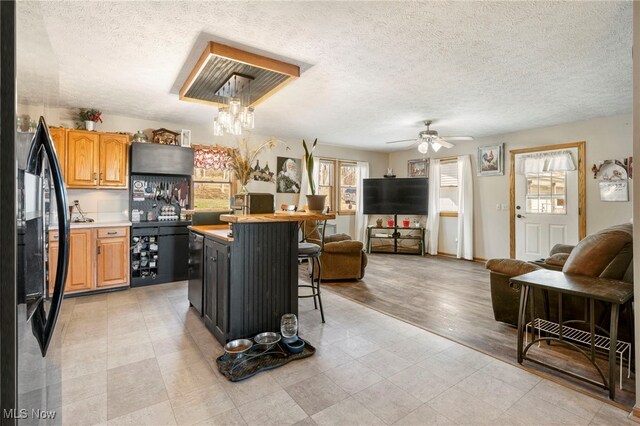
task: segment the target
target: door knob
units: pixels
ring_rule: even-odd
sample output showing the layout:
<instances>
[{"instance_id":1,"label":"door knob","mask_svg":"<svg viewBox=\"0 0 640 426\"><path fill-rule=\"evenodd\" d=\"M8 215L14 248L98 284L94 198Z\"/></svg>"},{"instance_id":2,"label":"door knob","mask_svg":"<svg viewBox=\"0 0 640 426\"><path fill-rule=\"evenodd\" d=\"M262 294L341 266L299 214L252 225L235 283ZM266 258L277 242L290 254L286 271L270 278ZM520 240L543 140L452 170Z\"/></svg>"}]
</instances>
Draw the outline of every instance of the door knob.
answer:
<instances>
[{"instance_id":1,"label":"door knob","mask_svg":"<svg viewBox=\"0 0 640 426\"><path fill-rule=\"evenodd\" d=\"M518 215L516 217L520 219L520 218L524 218L524 216L520 214L516 214Z\"/></svg>"}]
</instances>

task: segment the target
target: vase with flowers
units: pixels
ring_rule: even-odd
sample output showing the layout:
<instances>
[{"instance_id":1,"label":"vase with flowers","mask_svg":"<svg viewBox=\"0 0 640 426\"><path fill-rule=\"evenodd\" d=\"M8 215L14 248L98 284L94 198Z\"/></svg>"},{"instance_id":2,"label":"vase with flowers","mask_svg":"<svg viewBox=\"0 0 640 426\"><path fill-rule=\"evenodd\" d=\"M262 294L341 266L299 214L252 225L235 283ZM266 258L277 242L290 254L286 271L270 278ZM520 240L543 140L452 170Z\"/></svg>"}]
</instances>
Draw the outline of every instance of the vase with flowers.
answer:
<instances>
[{"instance_id":1,"label":"vase with flowers","mask_svg":"<svg viewBox=\"0 0 640 426\"><path fill-rule=\"evenodd\" d=\"M227 163L228 167L233 171L236 178L240 184L240 189L238 193L243 194L249 193L246 187L254 172L252 164L260 152L265 149L271 149L276 146L279 140L274 138L270 138L258 146L257 148L251 149L248 142L244 139L239 142L237 147L229 147L225 149L226 154L228 158ZM291 149L287 146L287 150Z\"/></svg>"},{"instance_id":2,"label":"vase with flowers","mask_svg":"<svg viewBox=\"0 0 640 426\"><path fill-rule=\"evenodd\" d=\"M85 129L92 132L95 128L95 123L99 122L102 123L101 116L102 112L96 109L86 109L80 108L78 117L81 122L84 122Z\"/></svg>"}]
</instances>

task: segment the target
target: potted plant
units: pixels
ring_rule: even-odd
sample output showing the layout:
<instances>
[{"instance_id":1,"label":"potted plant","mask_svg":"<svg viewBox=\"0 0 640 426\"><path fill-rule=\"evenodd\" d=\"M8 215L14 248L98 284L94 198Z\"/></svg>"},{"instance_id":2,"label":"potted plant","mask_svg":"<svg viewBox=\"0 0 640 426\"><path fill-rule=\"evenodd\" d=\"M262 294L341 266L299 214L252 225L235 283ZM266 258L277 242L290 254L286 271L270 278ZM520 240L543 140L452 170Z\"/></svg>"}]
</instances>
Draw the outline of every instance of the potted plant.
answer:
<instances>
[{"instance_id":1,"label":"potted plant","mask_svg":"<svg viewBox=\"0 0 640 426\"><path fill-rule=\"evenodd\" d=\"M314 162L313 151L315 150L317 143L317 137L313 143L310 150L308 147L305 140L303 138L303 147L305 151L304 158L305 165L309 183L309 186L311 194L306 196L307 200L308 210L312 212L321 212L325 209L326 195L322 195L316 194L316 188L313 176Z\"/></svg>"},{"instance_id":2,"label":"potted plant","mask_svg":"<svg viewBox=\"0 0 640 426\"><path fill-rule=\"evenodd\" d=\"M85 129L92 132L95 128L95 123L98 122L102 123L101 116L102 112L96 109L84 109L80 108L78 117L80 121L84 122Z\"/></svg>"}]
</instances>

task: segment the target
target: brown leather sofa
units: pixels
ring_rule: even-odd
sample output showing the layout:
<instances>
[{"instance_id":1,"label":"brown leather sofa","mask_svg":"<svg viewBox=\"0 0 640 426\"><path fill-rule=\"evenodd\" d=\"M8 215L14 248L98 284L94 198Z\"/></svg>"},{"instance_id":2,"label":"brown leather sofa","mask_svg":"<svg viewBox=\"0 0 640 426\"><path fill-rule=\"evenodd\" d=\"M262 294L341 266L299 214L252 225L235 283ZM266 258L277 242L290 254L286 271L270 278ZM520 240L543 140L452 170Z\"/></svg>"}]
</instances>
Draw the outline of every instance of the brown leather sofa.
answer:
<instances>
[{"instance_id":1,"label":"brown leather sofa","mask_svg":"<svg viewBox=\"0 0 640 426\"><path fill-rule=\"evenodd\" d=\"M363 249L363 243L356 240L352 240L350 236L346 234L335 234L325 238L320 259L322 270L322 281L347 280L358 280L364 277L367 261L367 256Z\"/></svg>"},{"instance_id":2,"label":"brown leather sofa","mask_svg":"<svg viewBox=\"0 0 640 426\"><path fill-rule=\"evenodd\" d=\"M610 227L590 235L583 239L575 246L558 245L553 248L548 258L535 262L527 262L511 259L491 259L485 264L490 271L491 296L495 320L516 326L519 305L520 289L511 287L509 278L542 268L560 270L565 273L613 279L633 282L632 223L627 223ZM577 319L584 319L585 315L584 299L564 296L563 315L564 320ZM620 339L630 342L632 326L629 322L629 318L633 318L624 307L620 315L619 334ZM596 305L596 324L608 330L609 317L606 305ZM549 292L549 320L557 321L558 306L556 294ZM543 291L534 291L536 316L546 317L543 307Z\"/></svg>"},{"instance_id":3,"label":"brown leather sofa","mask_svg":"<svg viewBox=\"0 0 640 426\"><path fill-rule=\"evenodd\" d=\"M352 240L348 234L336 234L329 236L322 236L317 222L309 221L305 223L303 230L305 237L305 241L317 244L322 247L322 252L320 258L323 281L350 280L358 280L363 278L368 259L363 247L363 243L356 240ZM318 272L316 268L316 277Z\"/></svg>"}]
</instances>

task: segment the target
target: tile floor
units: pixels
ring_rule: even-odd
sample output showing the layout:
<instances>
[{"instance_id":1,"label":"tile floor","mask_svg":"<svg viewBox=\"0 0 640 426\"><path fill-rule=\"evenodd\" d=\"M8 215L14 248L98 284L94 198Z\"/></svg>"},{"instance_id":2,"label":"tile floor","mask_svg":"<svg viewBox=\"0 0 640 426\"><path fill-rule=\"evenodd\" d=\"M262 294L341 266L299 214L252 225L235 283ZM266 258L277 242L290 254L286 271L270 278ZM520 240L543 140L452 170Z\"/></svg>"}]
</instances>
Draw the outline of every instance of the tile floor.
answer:
<instances>
[{"instance_id":1,"label":"tile floor","mask_svg":"<svg viewBox=\"0 0 640 426\"><path fill-rule=\"evenodd\" d=\"M300 334L318 348L316 355L238 383L227 382L215 369L215 359L224 352L188 304L186 282L181 282L64 300L62 317L62 419L65 424L233 425L237 424L260 425L278 424L401 425L489 423L494 424L533 424L610 425L635 424L626 418L627 413L600 401L573 391L475 351L327 292L323 298L327 323L322 325L310 298L300 301Z\"/></svg>"}]
</instances>

